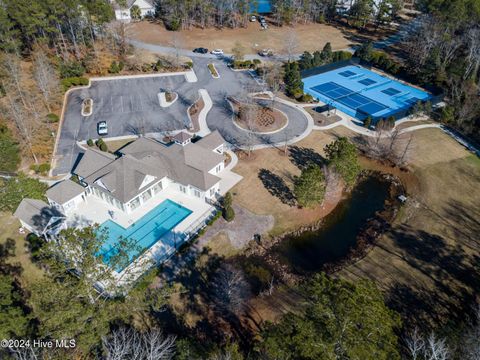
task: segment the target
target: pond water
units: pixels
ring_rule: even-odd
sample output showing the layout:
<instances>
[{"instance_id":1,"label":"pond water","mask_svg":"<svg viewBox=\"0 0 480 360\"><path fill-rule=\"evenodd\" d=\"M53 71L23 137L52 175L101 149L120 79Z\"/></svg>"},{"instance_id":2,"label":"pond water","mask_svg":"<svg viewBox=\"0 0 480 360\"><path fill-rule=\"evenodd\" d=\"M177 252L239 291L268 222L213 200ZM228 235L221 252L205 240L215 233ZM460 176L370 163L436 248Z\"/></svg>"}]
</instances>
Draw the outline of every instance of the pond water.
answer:
<instances>
[{"instance_id":1,"label":"pond water","mask_svg":"<svg viewBox=\"0 0 480 360\"><path fill-rule=\"evenodd\" d=\"M357 185L348 198L343 200L326 218L320 229L315 231L306 231L300 235L287 237L271 250L278 255L280 261L290 266L294 272L301 273L321 270L324 264L337 261L346 256L350 248L355 245L358 234L368 219L373 217L376 212L383 209L385 201L389 193L389 182L377 176L372 176L363 180Z\"/></svg>"}]
</instances>

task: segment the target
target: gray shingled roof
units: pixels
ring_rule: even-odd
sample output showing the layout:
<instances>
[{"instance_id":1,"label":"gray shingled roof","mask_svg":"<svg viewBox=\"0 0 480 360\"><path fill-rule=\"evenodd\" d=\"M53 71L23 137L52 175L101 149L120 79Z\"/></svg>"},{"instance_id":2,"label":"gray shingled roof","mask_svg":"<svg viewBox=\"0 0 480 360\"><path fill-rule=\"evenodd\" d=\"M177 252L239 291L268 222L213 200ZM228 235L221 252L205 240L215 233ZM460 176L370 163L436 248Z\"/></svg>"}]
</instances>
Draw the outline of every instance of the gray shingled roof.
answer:
<instances>
[{"instance_id":1,"label":"gray shingled roof","mask_svg":"<svg viewBox=\"0 0 480 360\"><path fill-rule=\"evenodd\" d=\"M190 184L202 190L207 190L221 179L207 172L223 161L223 156L205 147L197 145L199 143L190 143L185 146L174 144L169 146L165 146L153 140L145 138L141 138L133 143L128 145L120 151L123 153L129 154L140 160L147 162L151 165L162 168L166 175L178 182L185 184Z\"/></svg>"},{"instance_id":2,"label":"gray shingled roof","mask_svg":"<svg viewBox=\"0 0 480 360\"><path fill-rule=\"evenodd\" d=\"M192 138L192 135L188 134L187 132L181 131L173 137L173 139L181 143L182 143Z\"/></svg>"},{"instance_id":3,"label":"gray shingled roof","mask_svg":"<svg viewBox=\"0 0 480 360\"><path fill-rule=\"evenodd\" d=\"M224 138L221 135L218 130L215 130L196 142L196 144L208 149L213 150L224 144L225 142Z\"/></svg>"},{"instance_id":4,"label":"gray shingled roof","mask_svg":"<svg viewBox=\"0 0 480 360\"><path fill-rule=\"evenodd\" d=\"M151 175L158 179L163 178L166 174L161 167L152 166L129 155L124 155L101 169L88 176L85 180L88 184L104 191L106 187L106 191L124 204L142 192L147 185L140 189L140 187L146 175Z\"/></svg>"},{"instance_id":5,"label":"gray shingled roof","mask_svg":"<svg viewBox=\"0 0 480 360\"><path fill-rule=\"evenodd\" d=\"M52 200L58 204L63 204L84 192L85 192L85 188L73 181L69 179L67 179L56 184L49 188L46 192L47 198Z\"/></svg>"},{"instance_id":6,"label":"gray shingled roof","mask_svg":"<svg viewBox=\"0 0 480 360\"><path fill-rule=\"evenodd\" d=\"M87 148L80 161L72 172L84 178L96 171L102 168L116 159L114 155L107 152L102 152L98 150L90 148Z\"/></svg>"},{"instance_id":7,"label":"gray shingled roof","mask_svg":"<svg viewBox=\"0 0 480 360\"><path fill-rule=\"evenodd\" d=\"M52 216L63 216L59 211L49 206L48 204L41 200L25 198L21 202L17 208L14 214L17 218L21 220L25 223L29 225L37 234L41 234L50 220Z\"/></svg>"},{"instance_id":8,"label":"gray shingled roof","mask_svg":"<svg viewBox=\"0 0 480 360\"><path fill-rule=\"evenodd\" d=\"M223 156L213 151L219 141L216 135L210 143L216 145L210 150L205 142L202 147L198 144L190 143L184 146L176 144L166 146L154 140L142 137L121 149L122 156L114 161L110 161L100 168L88 162L93 161L100 161L97 154L85 156L85 164L80 163L82 172L86 175L87 169L99 168L83 178L89 185L108 193L123 203L128 202L144 190L144 188L151 185L151 183L141 188L145 176L150 175L157 181L166 176L185 185L189 184L205 191L218 182L220 178L207 172L223 161Z\"/></svg>"}]
</instances>

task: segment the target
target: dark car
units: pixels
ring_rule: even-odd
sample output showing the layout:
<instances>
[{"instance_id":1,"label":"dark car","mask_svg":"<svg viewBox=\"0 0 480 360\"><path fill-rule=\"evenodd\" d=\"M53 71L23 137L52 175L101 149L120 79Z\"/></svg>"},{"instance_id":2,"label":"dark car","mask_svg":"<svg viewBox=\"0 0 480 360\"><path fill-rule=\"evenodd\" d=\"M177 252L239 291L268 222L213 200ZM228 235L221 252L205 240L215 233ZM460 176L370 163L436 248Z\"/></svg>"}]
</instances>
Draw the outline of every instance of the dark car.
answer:
<instances>
[{"instance_id":1,"label":"dark car","mask_svg":"<svg viewBox=\"0 0 480 360\"><path fill-rule=\"evenodd\" d=\"M206 48L199 47L201 48L196 48L192 51L195 53L205 54L208 53L208 49Z\"/></svg>"}]
</instances>

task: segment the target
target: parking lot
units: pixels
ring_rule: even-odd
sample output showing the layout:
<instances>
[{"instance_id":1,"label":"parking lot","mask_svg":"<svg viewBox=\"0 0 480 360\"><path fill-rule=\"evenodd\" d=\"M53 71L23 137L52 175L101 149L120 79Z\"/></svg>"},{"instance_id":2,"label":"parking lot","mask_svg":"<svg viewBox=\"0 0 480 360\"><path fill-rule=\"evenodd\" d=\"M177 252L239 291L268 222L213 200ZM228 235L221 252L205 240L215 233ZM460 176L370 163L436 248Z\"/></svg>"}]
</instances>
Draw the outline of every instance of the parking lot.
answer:
<instances>
[{"instance_id":1,"label":"parking lot","mask_svg":"<svg viewBox=\"0 0 480 360\"><path fill-rule=\"evenodd\" d=\"M190 125L187 115L187 109L198 97L197 89L185 80L183 74L163 77L151 77L93 81L91 87L82 89L73 90L68 96L63 123L56 153L57 165L54 171L55 174L62 174L69 171L78 154L79 148L74 144L78 141L98 138L97 129L97 122L106 121L108 128L108 137L112 137L168 131L182 129ZM161 108L157 94L166 90L178 92L179 97L175 103L169 107ZM93 113L89 116L81 116L82 102L89 97L93 100Z\"/></svg>"},{"instance_id":2,"label":"parking lot","mask_svg":"<svg viewBox=\"0 0 480 360\"><path fill-rule=\"evenodd\" d=\"M194 68L198 82L186 82L184 75L152 76L144 76L119 79L93 80L90 87L71 91L67 99L64 116L54 157L53 175L68 174L74 166L82 149L77 146L77 142L98 138L97 129L98 122L105 121L108 127L108 134L103 138L155 133L184 129L190 125L187 113L187 108L197 100L200 89L206 89L212 100L212 107L207 115L206 121L210 130L218 129L224 138L234 146L244 146L246 142L257 145L278 143L300 135L307 127L307 121L304 114L293 108L278 104L291 120L286 128L281 131L252 138L243 130L233 125L231 109L226 100L228 96L243 96L248 92L254 92L262 90L264 86L253 79L249 73L244 71L231 71L222 59L195 57ZM166 90L177 92L178 98L170 107L162 108L157 95ZM89 116L81 116L82 102L88 98L93 99L93 113ZM221 78L214 79L207 68L207 63L214 63Z\"/></svg>"}]
</instances>

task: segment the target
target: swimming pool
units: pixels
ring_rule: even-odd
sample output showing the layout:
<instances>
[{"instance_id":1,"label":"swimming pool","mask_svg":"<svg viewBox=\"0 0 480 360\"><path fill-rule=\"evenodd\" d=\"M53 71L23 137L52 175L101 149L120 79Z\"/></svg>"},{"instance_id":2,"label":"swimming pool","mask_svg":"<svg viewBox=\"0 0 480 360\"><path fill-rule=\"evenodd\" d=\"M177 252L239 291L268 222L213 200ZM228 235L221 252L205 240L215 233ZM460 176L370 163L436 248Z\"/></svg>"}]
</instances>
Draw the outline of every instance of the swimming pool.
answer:
<instances>
[{"instance_id":1,"label":"swimming pool","mask_svg":"<svg viewBox=\"0 0 480 360\"><path fill-rule=\"evenodd\" d=\"M402 83L359 66L351 65L304 78L304 91L315 98L344 112L362 121L369 115L375 120L392 116L404 115L417 101L428 101L432 96L427 92Z\"/></svg>"},{"instance_id":2,"label":"swimming pool","mask_svg":"<svg viewBox=\"0 0 480 360\"><path fill-rule=\"evenodd\" d=\"M111 220L102 223L99 228L99 232L105 232L106 239L99 253L103 258L104 263L109 264L110 259L116 252L116 248L119 238L130 239L135 242L139 249L132 250L128 254L132 262L140 253L149 248L192 213L192 211L170 200L165 200L126 229ZM169 246L173 248L174 244L167 244ZM114 269L120 271L124 269Z\"/></svg>"},{"instance_id":3,"label":"swimming pool","mask_svg":"<svg viewBox=\"0 0 480 360\"><path fill-rule=\"evenodd\" d=\"M254 13L263 14L271 13L271 1L269 0L258 0L255 2L250 3L250 13Z\"/></svg>"}]
</instances>

